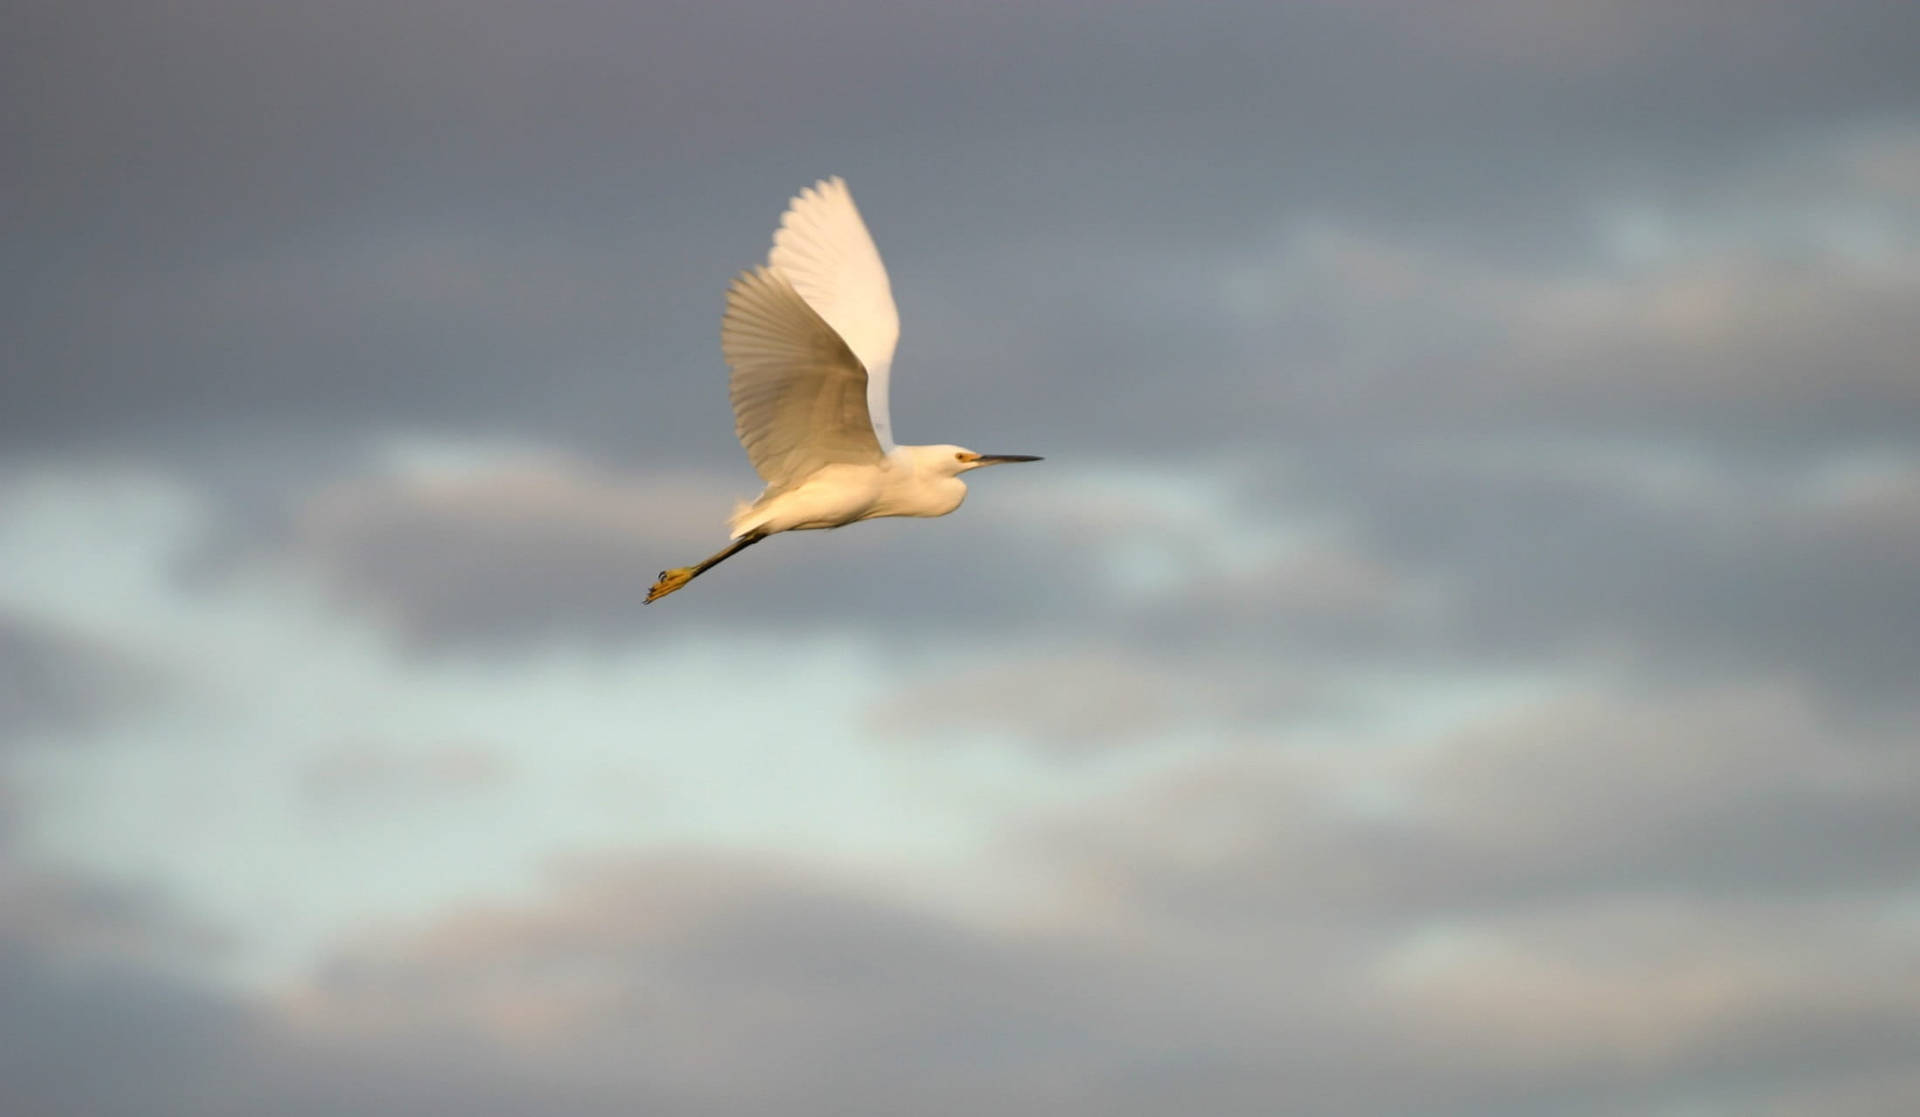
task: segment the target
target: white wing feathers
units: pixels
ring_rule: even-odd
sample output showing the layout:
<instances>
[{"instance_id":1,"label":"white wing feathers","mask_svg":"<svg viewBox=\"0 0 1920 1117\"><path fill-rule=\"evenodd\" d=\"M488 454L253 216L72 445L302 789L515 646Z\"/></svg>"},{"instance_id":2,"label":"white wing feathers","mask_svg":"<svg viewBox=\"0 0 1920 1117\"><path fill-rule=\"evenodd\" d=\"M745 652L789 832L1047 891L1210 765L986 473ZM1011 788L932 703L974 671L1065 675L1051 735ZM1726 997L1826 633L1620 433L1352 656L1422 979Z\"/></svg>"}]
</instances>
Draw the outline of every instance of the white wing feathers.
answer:
<instances>
[{"instance_id":1,"label":"white wing feathers","mask_svg":"<svg viewBox=\"0 0 1920 1117\"><path fill-rule=\"evenodd\" d=\"M839 336L865 368L869 417L874 435L884 452L892 449L888 395L889 375L899 336L899 319L884 264L844 181L836 175L799 192L783 216L768 262Z\"/></svg>"},{"instance_id":2,"label":"white wing feathers","mask_svg":"<svg viewBox=\"0 0 1920 1117\"><path fill-rule=\"evenodd\" d=\"M731 368L730 395L738 435L756 471L771 489L795 484L822 466L837 463L873 463L884 455L868 415L868 377L852 348L801 296L783 273L768 266L742 273L729 289L722 329L722 351Z\"/></svg>"}]
</instances>

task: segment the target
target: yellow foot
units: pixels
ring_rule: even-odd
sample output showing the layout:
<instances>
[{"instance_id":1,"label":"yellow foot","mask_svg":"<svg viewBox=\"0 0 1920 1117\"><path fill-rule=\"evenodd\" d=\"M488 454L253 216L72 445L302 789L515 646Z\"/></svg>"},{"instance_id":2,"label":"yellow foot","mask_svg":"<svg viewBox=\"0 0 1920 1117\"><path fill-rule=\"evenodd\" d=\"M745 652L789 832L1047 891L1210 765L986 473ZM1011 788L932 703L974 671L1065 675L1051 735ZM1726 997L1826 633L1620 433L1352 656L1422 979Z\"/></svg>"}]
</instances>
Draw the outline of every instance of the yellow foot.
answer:
<instances>
[{"instance_id":1,"label":"yellow foot","mask_svg":"<svg viewBox=\"0 0 1920 1117\"><path fill-rule=\"evenodd\" d=\"M678 568L662 571L658 579L648 591L644 602L650 603L685 586L694 577L694 568Z\"/></svg>"}]
</instances>

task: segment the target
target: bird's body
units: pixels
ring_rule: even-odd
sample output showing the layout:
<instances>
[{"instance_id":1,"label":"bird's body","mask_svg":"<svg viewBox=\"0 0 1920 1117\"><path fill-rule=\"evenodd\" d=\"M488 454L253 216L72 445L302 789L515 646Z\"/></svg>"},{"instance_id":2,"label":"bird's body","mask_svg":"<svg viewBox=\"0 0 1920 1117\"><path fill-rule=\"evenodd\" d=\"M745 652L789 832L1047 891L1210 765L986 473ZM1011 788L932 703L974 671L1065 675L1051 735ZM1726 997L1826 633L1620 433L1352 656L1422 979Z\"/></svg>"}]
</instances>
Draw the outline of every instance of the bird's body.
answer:
<instances>
[{"instance_id":1,"label":"bird's body","mask_svg":"<svg viewBox=\"0 0 1920 1117\"><path fill-rule=\"evenodd\" d=\"M785 212L766 265L741 274L729 290L722 331L722 349L732 370L730 390L737 434L766 487L758 499L737 509L730 522L731 545L695 566L664 571L646 596L649 603L676 590L709 568L774 533L831 528L880 516L938 517L958 509L967 492L959 474L991 464L1038 460L1028 455L983 455L952 445L897 446L892 442L888 400L889 374L900 327L884 265L843 181L834 177L801 192Z\"/></svg>"},{"instance_id":2,"label":"bird's body","mask_svg":"<svg viewBox=\"0 0 1920 1117\"><path fill-rule=\"evenodd\" d=\"M831 464L820 468L794 488L770 489L757 500L739 507L730 523L733 539L747 535L832 528L867 519L887 516L936 517L955 511L966 498L966 484L944 466L962 449L950 446L905 446L896 448L873 465Z\"/></svg>"}]
</instances>

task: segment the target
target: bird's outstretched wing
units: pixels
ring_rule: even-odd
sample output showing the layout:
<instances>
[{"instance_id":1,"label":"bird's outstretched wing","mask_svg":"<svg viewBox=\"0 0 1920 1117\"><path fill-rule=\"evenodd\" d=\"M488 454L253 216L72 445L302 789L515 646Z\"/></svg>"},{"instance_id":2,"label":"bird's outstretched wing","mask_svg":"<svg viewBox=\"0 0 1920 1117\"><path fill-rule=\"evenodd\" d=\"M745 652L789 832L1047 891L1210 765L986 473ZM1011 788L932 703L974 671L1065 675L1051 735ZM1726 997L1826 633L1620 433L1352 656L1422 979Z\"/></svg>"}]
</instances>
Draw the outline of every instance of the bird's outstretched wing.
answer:
<instances>
[{"instance_id":1,"label":"bird's outstretched wing","mask_svg":"<svg viewBox=\"0 0 1920 1117\"><path fill-rule=\"evenodd\" d=\"M841 337L866 370L868 411L873 433L884 452L892 450L888 393L890 370L899 336L899 319L884 264L843 179L833 176L799 192L783 216L769 258L769 265L783 274L808 305Z\"/></svg>"},{"instance_id":2,"label":"bird's outstretched wing","mask_svg":"<svg viewBox=\"0 0 1920 1117\"><path fill-rule=\"evenodd\" d=\"M884 455L868 413L868 375L852 348L799 294L784 273L770 266L741 273L729 289L722 329L722 350L731 369L730 394L738 435L756 471L771 488L795 484L824 465L839 463L874 463Z\"/></svg>"}]
</instances>

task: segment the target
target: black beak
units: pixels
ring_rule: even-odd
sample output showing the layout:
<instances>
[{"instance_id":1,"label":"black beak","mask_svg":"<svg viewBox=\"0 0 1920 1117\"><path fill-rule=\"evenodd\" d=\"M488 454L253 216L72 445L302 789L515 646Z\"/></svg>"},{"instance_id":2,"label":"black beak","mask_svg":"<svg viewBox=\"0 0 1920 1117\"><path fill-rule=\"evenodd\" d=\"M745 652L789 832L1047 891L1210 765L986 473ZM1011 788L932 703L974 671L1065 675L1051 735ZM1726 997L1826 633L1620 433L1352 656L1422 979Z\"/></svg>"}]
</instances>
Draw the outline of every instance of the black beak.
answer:
<instances>
[{"instance_id":1,"label":"black beak","mask_svg":"<svg viewBox=\"0 0 1920 1117\"><path fill-rule=\"evenodd\" d=\"M1001 464L1031 462L1043 460L1040 456L1028 455L996 454L984 454L979 456L973 464L980 467Z\"/></svg>"}]
</instances>

